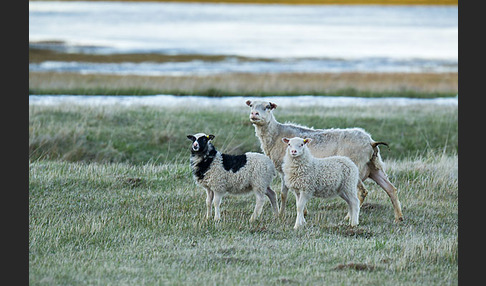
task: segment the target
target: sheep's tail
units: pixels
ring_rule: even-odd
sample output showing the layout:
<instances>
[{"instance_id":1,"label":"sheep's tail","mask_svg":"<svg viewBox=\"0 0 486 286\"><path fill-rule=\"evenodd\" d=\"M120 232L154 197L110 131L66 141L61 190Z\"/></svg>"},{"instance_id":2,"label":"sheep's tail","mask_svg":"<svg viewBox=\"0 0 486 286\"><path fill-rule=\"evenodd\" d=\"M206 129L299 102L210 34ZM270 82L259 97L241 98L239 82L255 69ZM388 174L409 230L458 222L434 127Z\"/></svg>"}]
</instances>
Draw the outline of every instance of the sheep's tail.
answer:
<instances>
[{"instance_id":1,"label":"sheep's tail","mask_svg":"<svg viewBox=\"0 0 486 286\"><path fill-rule=\"evenodd\" d=\"M373 149L373 153L370 160L374 165L376 169L383 169L383 162L382 162L380 157L378 156L379 150L377 147L379 145L384 145L388 147L389 149L389 147L388 143L380 141L376 142L370 143Z\"/></svg>"},{"instance_id":2,"label":"sheep's tail","mask_svg":"<svg viewBox=\"0 0 486 286\"><path fill-rule=\"evenodd\" d=\"M380 145L384 145L388 147L389 149L389 147L388 143L380 141L379 142L375 142L371 143L372 148L375 149L376 146Z\"/></svg>"}]
</instances>

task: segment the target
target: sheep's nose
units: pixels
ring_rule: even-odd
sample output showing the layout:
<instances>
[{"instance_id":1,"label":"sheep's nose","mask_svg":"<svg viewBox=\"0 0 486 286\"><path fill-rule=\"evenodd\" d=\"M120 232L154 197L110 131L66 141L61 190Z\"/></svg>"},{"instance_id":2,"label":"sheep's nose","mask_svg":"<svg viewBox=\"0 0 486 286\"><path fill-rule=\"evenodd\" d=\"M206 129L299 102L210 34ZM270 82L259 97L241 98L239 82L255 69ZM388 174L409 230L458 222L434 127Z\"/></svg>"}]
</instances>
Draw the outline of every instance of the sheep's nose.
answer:
<instances>
[{"instance_id":1,"label":"sheep's nose","mask_svg":"<svg viewBox=\"0 0 486 286\"><path fill-rule=\"evenodd\" d=\"M296 154L297 152L297 150L291 150L291 154Z\"/></svg>"},{"instance_id":2,"label":"sheep's nose","mask_svg":"<svg viewBox=\"0 0 486 286\"><path fill-rule=\"evenodd\" d=\"M252 114L250 115L254 116L258 116L259 114L260 113L255 111L250 113Z\"/></svg>"}]
</instances>

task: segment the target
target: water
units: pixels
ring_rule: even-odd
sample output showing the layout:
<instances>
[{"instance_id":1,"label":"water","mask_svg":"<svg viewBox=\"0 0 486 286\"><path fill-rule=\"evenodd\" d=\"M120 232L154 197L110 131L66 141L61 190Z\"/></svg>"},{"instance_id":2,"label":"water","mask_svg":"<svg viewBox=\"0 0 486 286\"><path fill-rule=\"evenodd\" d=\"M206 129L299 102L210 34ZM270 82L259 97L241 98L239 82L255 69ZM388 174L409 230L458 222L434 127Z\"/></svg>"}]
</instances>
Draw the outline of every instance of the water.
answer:
<instances>
[{"instance_id":1,"label":"water","mask_svg":"<svg viewBox=\"0 0 486 286\"><path fill-rule=\"evenodd\" d=\"M425 99L421 98L405 98L401 97L381 98L346 97L324 96L308 96L304 95L298 96L276 96L252 98L235 96L236 97L216 97L194 96L157 95L147 96L83 96L61 95L29 95L29 105L41 105L45 106L66 105L72 106L77 105L102 106L118 105L123 106L155 106L167 108L177 107L182 108L239 108L245 107L246 100L266 100L277 103L282 106L305 107L311 106L328 107L357 106L395 106L426 105L458 106L458 97L438 98Z\"/></svg>"},{"instance_id":2,"label":"water","mask_svg":"<svg viewBox=\"0 0 486 286\"><path fill-rule=\"evenodd\" d=\"M458 55L458 6L366 6L326 5L322 6L304 5L274 5L120 2L36 2L29 2L29 42L56 41L64 43L53 47L68 52L95 53L103 54L118 53L157 53L169 55L193 54L204 55L228 55L226 59L218 62L192 61L177 63L119 63L115 64L50 62L30 65L30 70L46 71L117 74L167 75L204 74L242 72L340 72L347 71L370 72L444 72L457 71ZM265 61L237 61L233 56L270 59Z\"/></svg>"}]
</instances>

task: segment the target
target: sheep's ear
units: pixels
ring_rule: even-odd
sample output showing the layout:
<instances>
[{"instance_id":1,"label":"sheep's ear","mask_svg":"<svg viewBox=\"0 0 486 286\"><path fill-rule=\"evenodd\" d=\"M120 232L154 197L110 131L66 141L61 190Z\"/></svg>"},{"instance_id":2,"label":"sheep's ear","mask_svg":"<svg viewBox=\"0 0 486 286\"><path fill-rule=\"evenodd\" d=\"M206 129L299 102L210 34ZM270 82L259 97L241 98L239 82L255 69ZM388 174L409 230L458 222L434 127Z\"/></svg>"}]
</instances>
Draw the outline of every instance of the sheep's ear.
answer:
<instances>
[{"instance_id":1,"label":"sheep's ear","mask_svg":"<svg viewBox=\"0 0 486 286\"><path fill-rule=\"evenodd\" d=\"M283 138L282 139L282 143L283 141L286 145L287 144L289 143L289 139L285 137Z\"/></svg>"},{"instance_id":2,"label":"sheep's ear","mask_svg":"<svg viewBox=\"0 0 486 286\"><path fill-rule=\"evenodd\" d=\"M192 135L187 135L187 138L192 141L194 142L196 139L196 137Z\"/></svg>"},{"instance_id":3,"label":"sheep's ear","mask_svg":"<svg viewBox=\"0 0 486 286\"><path fill-rule=\"evenodd\" d=\"M277 105L275 103L269 102L270 108L272 110L277 108Z\"/></svg>"},{"instance_id":4,"label":"sheep's ear","mask_svg":"<svg viewBox=\"0 0 486 286\"><path fill-rule=\"evenodd\" d=\"M305 139L304 140L304 144L307 144L311 142L313 140L311 138L307 138Z\"/></svg>"},{"instance_id":5,"label":"sheep's ear","mask_svg":"<svg viewBox=\"0 0 486 286\"><path fill-rule=\"evenodd\" d=\"M246 103L247 106L251 106L251 101L249 100L247 100Z\"/></svg>"},{"instance_id":6,"label":"sheep's ear","mask_svg":"<svg viewBox=\"0 0 486 286\"><path fill-rule=\"evenodd\" d=\"M216 136L211 134L206 137L210 140L213 140L215 137Z\"/></svg>"}]
</instances>

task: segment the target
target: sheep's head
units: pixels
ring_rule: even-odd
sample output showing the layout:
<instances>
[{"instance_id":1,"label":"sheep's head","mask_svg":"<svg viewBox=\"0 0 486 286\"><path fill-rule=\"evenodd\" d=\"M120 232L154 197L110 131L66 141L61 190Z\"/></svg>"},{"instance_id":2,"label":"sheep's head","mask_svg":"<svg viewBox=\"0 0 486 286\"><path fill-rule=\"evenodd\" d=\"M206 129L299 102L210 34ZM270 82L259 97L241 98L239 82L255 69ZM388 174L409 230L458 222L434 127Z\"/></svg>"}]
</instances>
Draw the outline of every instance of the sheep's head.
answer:
<instances>
[{"instance_id":1,"label":"sheep's head","mask_svg":"<svg viewBox=\"0 0 486 286\"><path fill-rule=\"evenodd\" d=\"M288 145L287 150L288 154L293 157L297 157L302 155L304 151L305 146L313 140L310 138L302 139L304 138L296 137L290 139L285 137L283 139L282 137L282 142Z\"/></svg>"},{"instance_id":2,"label":"sheep's head","mask_svg":"<svg viewBox=\"0 0 486 286\"><path fill-rule=\"evenodd\" d=\"M191 148L192 152L197 153L201 153L205 152L208 148L209 141L213 139L214 139L215 136L210 134L211 135L207 135L203 133L196 133L198 134L191 135L187 135L187 138L193 142Z\"/></svg>"},{"instance_id":3,"label":"sheep's head","mask_svg":"<svg viewBox=\"0 0 486 286\"><path fill-rule=\"evenodd\" d=\"M253 101L247 100L246 103L251 109L249 119L250 117L250 122L257 125L263 125L269 122L273 115L272 114L272 110L274 110L277 106L276 104L271 102L265 101Z\"/></svg>"}]
</instances>

